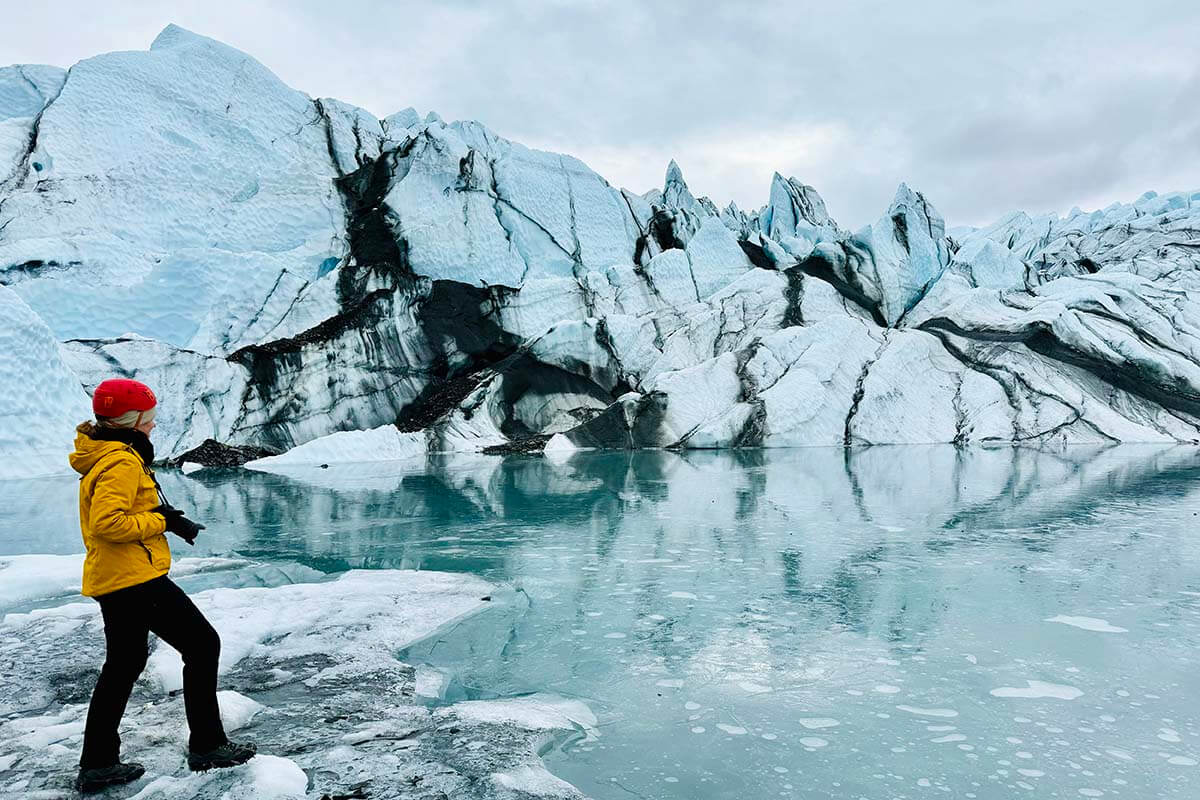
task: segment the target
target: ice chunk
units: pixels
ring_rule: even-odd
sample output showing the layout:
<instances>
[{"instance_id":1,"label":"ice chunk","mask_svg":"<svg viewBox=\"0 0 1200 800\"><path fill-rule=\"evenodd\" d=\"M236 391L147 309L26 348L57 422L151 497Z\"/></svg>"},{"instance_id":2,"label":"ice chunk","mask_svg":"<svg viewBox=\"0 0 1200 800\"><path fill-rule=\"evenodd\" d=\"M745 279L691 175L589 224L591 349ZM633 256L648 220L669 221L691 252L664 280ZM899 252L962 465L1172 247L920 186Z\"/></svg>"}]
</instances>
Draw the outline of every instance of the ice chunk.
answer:
<instances>
[{"instance_id":1,"label":"ice chunk","mask_svg":"<svg viewBox=\"0 0 1200 800\"><path fill-rule=\"evenodd\" d=\"M807 729L820 729L840 726L839 720L828 718L799 718L798 721L801 726Z\"/></svg>"},{"instance_id":2,"label":"ice chunk","mask_svg":"<svg viewBox=\"0 0 1200 800\"><path fill-rule=\"evenodd\" d=\"M28 554L22 555L0 556L0 609L28 601L54 598L77 593L81 587L84 553L68 555ZM174 577L183 577L211 571L226 570L253 565L250 560L219 557L180 558L173 562L170 574Z\"/></svg>"},{"instance_id":3,"label":"ice chunk","mask_svg":"<svg viewBox=\"0 0 1200 800\"><path fill-rule=\"evenodd\" d=\"M528 696L494 701L464 701L438 711L441 716L454 715L461 719L490 723L512 723L529 730L558 730L575 728L586 731L591 737L596 735L597 718L587 705L580 701L567 699L547 694L536 694Z\"/></svg>"},{"instance_id":4,"label":"ice chunk","mask_svg":"<svg viewBox=\"0 0 1200 800\"><path fill-rule=\"evenodd\" d=\"M217 697L223 724L227 732L246 726L254 716L265 708L262 704L235 691L225 690L218 692Z\"/></svg>"},{"instance_id":5,"label":"ice chunk","mask_svg":"<svg viewBox=\"0 0 1200 800\"><path fill-rule=\"evenodd\" d=\"M896 709L919 716L952 718L958 716L958 712L952 709L936 708L928 708L916 707L908 705L897 705Z\"/></svg>"},{"instance_id":6,"label":"ice chunk","mask_svg":"<svg viewBox=\"0 0 1200 800\"><path fill-rule=\"evenodd\" d=\"M1106 620L1083 616L1068 616L1058 615L1047 619L1046 622L1059 623L1089 631L1109 633L1127 633L1128 629L1109 624Z\"/></svg>"},{"instance_id":7,"label":"ice chunk","mask_svg":"<svg viewBox=\"0 0 1200 800\"><path fill-rule=\"evenodd\" d=\"M258 459L244 464L246 468L264 471L290 467L327 464L407 460L425 456L427 448L425 433L403 433L394 425L385 425L371 430L336 432L302 444L281 455Z\"/></svg>"},{"instance_id":8,"label":"ice chunk","mask_svg":"<svg viewBox=\"0 0 1200 800\"><path fill-rule=\"evenodd\" d=\"M544 798L566 798L582 800L583 796L575 787L553 775L541 765L526 765L493 774L492 779L497 786L515 792L514 796Z\"/></svg>"},{"instance_id":9,"label":"ice chunk","mask_svg":"<svg viewBox=\"0 0 1200 800\"><path fill-rule=\"evenodd\" d=\"M24 601L55 597L78 591L81 586L84 555L50 555L33 554L29 555L0 556L0 608L11 606Z\"/></svg>"},{"instance_id":10,"label":"ice chunk","mask_svg":"<svg viewBox=\"0 0 1200 800\"><path fill-rule=\"evenodd\" d=\"M129 800L147 800L166 797L219 797L223 800L300 800L306 797L309 777L294 761L273 755L258 755L242 766L231 769L192 774L186 777L162 776L154 779L137 793L131 796Z\"/></svg>"},{"instance_id":11,"label":"ice chunk","mask_svg":"<svg viewBox=\"0 0 1200 800\"><path fill-rule=\"evenodd\" d=\"M991 696L1006 698L1025 698L1029 699L1048 698L1067 700L1073 700L1083 695L1082 691L1075 687L1032 680L1027 680L1027 688L1005 687L996 688L990 691Z\"/></svg>"},{"instance_id":12,"label":"ice chunk","mask_svg":"<svg viewBox=\"0 0 1200 800\"><path fill-rule=\"evenodd\" d=\"M348 652L359 665L395 664L394 652L429 635L448 622L487 606L480 598L493 594L493 586L477 577L444 573L385 570L350 572L329 583L297 584L272 588L213 589L193 595L193 599L222 636L220 668L223 673L248 656L267 656L276 660L331 651ZM170 691L182 687L182 663L176 650L161 644L152 655L146 672Z\"/></svg>"}]
</instances>

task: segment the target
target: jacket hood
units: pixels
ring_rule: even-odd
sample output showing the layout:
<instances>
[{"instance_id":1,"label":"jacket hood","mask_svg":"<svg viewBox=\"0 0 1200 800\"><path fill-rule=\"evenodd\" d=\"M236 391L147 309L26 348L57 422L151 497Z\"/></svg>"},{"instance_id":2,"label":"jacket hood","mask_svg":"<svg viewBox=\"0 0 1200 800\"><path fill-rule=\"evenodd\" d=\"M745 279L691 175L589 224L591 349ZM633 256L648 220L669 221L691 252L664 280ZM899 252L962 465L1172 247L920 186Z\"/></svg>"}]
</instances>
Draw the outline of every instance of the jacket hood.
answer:
<instances>
[{"instance_id":1,"label":"jacket hood","mask_svg":"<svg viewBox=\"0 0 1200 800\"><path fill-rule=\"evenodd\" d=\"M81 475L85 475L92 470L101 459L116 452L126 450L129 446L119 441L108 441L93 439L90 434L94 431L94 424L89 421L81 424L76 428L75 450L69 455L69 461L72 468Z\"/></svg>"}]
</instances>

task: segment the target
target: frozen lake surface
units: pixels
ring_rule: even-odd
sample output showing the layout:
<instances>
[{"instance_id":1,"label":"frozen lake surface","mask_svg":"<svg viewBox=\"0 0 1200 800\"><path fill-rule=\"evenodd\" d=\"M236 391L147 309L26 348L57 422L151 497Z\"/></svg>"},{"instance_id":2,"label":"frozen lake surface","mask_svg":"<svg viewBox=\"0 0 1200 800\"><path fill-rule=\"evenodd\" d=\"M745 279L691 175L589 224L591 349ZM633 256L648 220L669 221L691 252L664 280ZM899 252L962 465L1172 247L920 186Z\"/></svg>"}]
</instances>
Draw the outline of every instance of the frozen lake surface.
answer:
<instances>
[{"instance_id":1,"label":"frozen lake surface","mask_svg":"<svg viewBox=\"0 0 1200 800\"><path fill-rule=\"evenodd\" d=\"M1121 446L1057 451L892 447L718 453L581 453L560 464L544 458L467 458L301 470L282 475L226 470L161 474L166 495L208 526L194 551L173 539L176 555L230 559L192 563L177 580L190 591L331 580L349 569L418 569L467 573L501 589L480 612L396 653L417 672L431 706L541 694L583 702L595 717L595 734L563 738L544 756L552 772L598 800L629 798L1196 797L1200 792L1200 636L1200 451ZM0 483L0 554L73 555L81 550L75 514L75 479ZM0 581L0 610L22 612L70 602L76 560L39 558L36 580Z\"/></svg>"}]
</instances>

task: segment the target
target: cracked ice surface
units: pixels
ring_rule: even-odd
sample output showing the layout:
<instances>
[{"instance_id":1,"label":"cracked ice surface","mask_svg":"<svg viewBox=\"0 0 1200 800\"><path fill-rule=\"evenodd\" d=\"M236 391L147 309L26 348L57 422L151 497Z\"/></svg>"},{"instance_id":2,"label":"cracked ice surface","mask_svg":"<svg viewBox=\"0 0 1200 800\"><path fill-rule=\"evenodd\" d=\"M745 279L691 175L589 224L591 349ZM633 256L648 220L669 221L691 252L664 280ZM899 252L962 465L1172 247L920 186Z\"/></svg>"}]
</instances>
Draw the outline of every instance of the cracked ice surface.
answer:
<instances>
[{"instance_id":1,"label":"cracked ice surface","mask_svg":"<svg viewBox=\"0 0 1200 800\"><path fill-rule=\"evenodd\" d=\"M215 589L194 594L195 601L222 635L221 680L220 706L229 732L257 740L261 754L242 767L201 774L188 774L184 762L186 734L178 691L181 665L167 646L157 646L125 716L124 754L147 765L147 775L123 795L140 798L299 798L341 794L383 798L434 798L583 797L576 789L548 773L538 755L550 745L594 734L595 718L584 704L547 695L444 706L435 712L414 701L418 673L395 657L395 653L486 607L498 587L474 576L429 572L350 572L331 582L290 584L273 588ZM0 625L0 659L5 676L0 695L0 790L8 796L60 798L69 784L78 755L89 691L104 650L98 607L91 601L6 615ZM7 559L6 568L47 577L45 556Z\"/></svg>"}]
</instances>

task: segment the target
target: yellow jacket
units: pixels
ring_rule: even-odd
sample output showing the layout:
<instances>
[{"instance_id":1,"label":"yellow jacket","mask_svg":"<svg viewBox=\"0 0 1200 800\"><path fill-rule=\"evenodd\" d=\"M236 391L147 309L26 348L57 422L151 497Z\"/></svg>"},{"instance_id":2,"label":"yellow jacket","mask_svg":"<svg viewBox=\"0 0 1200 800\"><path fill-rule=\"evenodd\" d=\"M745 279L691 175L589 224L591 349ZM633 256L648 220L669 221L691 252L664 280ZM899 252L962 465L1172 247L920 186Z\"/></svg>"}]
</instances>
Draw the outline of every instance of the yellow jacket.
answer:
<instances>
[{"instance_id":1,"label":"yellow jacket","mask_svg":"<svg viewBox=\"0 0 1200 800\"><path fill-rule=\"evenodd\" d=\"M121 442L91 439L92 423L86 422L78 426L75 447L69 458L72 467L81 474L79 512L82 535L87 552L84 564L82 590L83 595L93 597L145 582L168 573L171 561L170 549L165 534L166 523L163 515L149 511L161 503L150 469L132 447Z\"/></svg>"}]
</instances>

